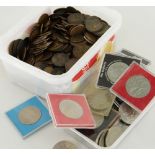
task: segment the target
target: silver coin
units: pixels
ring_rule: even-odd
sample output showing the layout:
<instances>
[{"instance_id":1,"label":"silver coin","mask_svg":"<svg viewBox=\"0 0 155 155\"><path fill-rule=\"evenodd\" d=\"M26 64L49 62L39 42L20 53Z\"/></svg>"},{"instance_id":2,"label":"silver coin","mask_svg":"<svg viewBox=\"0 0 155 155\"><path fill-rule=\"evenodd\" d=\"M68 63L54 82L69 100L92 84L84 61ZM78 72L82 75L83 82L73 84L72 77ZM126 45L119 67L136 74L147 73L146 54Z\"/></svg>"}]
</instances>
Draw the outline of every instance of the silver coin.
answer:
<instances>
[{"instance_id":1,"label":"silver coin","mask_svg":"<svg viewBox=\"0 0 155 155\"><path fill-rule=\"evenodd\" d=\"M122 62L116 62L114 63L109 66L107 71L107 75L109 79L112 83L116 82L118 79L122 74L128 67L128 65Z\"/></svg>"},{"instance_id":2,"label":"silver coin","mask_svg":"<svg viewBox=\"0 0 155 155\"><path fill-rule=\"evenodd\" d=\"M108 89L99 89L93 88L95 89L88 90L88 89L83 92L87 94L86 96L89 104L92 109L97 110L103 110L107 108L111 105L112 105L115 97Z\"/></svg>"},{"instance_id":3,"label":"silver coin","mask_svg":"<svg viewBox=\"0 0 155 155\"><path fill-rule=\"evenodd\" d=\"M95 141L98 145L103 146L104 146L104 139L106 134L108 130L109 129L105 129L101 130L97 136L96 140Z\"/></svg>"},{"instance_id":4,"label":"silver coin","mask_svg":"<svg viewBox=\"0 0 155 155\"><path fill-rule=\"evenodd\" d=\"M103 123L104 121L104 117L99 115L93 114L94 119L96 124L96 128L100 127Z\"/></svg>"},{"instance_id":5,"label":"silver coin","mask_svg":"<svg viewBox=\"0 0 155 155\"><path fill-rule=\"evenodd\" d=\"M125 103L122 103L119 108L119 111L121 118L122 121L128 124L132 124L134 120L138 117L139 113L135 110Z\"/></svg>"},{"instance_id":6,"label":"silver coin","mask_svg":"<svg viewBox=\"0 0 155 155\"><path fill-rule=\"evenodd\" d=\"M126 89L129 95L135 98L140 98L144 97L148 95L151 89L151 86L149 80L142 75L136 75L131 77L127 80L126 85Z\"/></svg>"},{"instance_id":7,"label":"silver coin","mask_svg":"<svg viewBox=\"0 0 155 155\"><path fill-rule=\"evenodd\" d=\"M33 106L29 106L23 109L19 112L18 117L21 123L25 124L29 124L27 125L32 124L33 124L37 122L41 117L41 113L39 109L37 107Z\"/></svg>"},{"instance_id":8,"label":"silver coin","mask_svg":"<svg viewBox=\"0 0 155 155\"><path fill-rule=\"evenodd\" d=\"M71 100L64 100L60 102L59 107L60 110L62 114L69 118L75 119L79 119L83 114L83 110L81 106L75 101Z\"/></svg>"},{"instance_id":9,"label":"silver coin","mask_svg":"<svg viewBox=\"0 0 155 155\"><path fill-rule=\"evenodd\" d=\"M61 141L55 144L53 148L54 149L77 149L77 146L73 143L69 141L64 140L62 141Z\"/></svg>"}]
</instances>

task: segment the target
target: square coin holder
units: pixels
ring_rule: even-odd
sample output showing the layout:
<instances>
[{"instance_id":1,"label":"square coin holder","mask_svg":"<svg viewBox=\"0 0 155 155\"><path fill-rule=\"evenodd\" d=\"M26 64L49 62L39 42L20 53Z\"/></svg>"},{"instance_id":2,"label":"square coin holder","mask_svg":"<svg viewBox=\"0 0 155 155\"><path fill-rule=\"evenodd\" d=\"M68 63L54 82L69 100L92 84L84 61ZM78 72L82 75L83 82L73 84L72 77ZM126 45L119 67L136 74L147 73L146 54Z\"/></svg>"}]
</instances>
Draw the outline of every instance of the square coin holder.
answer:
<instances>
[{"instance_id":1,"label":"square coin holder","mask_svg":"<svg viewBox=\"0 0 155 155\"><path fill-rule=\"evenodd\" d=\"M97 84L98 87L105 87L110 88L121 75L129 66L131 63L135 61L136 62L140 64L141 62L141 60L136 58L127 57L114 54L105 54L105 56L102 62L102 63L98 79Z\"/></svg>"},{"instance_id":2,"label":"square coin holder","mask_svg":"<svg viewBox=\"0 0 155 155\"><path fill-rule=\"evenodd\" d=\"M140 111L144 110L146 106L147 106L154 96L155 94L155 77L141 66L139 64L135 63L133 63L113 86L112 85L111 92L113 93L117 96L119 97L127 103L138 111Z\"/></svg>"},{"instance_id":3,"label":"square coin holder","mask_svg":"<svg viewBox=\"0 0 155 155\"><path fill-rule=\"evenodd\" d=\"M51 112L55 126L58 127L66 127L83 128L94 128L95 126L95 122L92 115L88 104L86 99L85 95L77 94L48 94L47 99L49 107L49 111Z\"/></svg>"},{"instance_id":4,"label":"square coin holder","mask_svg":"<svg viewBox=\"0 0 155 155\"><path fill-rule=\"evenodd\" d=\"M7 112L6 113L6 114L11 121L15 126L23 137L25 137L31 134L37 130L50 122L51 122L51 116L50 116L48 111L46 107L44 106L42 102L39 98L35 96L12 109Z\"/></svg>"}]
</instances>

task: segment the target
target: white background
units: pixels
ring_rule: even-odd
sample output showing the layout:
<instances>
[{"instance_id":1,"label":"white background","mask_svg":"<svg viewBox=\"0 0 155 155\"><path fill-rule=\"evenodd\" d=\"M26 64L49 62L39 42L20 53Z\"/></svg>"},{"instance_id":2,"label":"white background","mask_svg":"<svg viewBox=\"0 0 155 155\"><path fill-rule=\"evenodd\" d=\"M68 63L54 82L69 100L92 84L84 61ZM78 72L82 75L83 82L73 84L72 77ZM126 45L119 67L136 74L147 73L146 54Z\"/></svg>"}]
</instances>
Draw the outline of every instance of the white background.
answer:
<instances>
[{"instance_id":1,"label":"white background","mask_svg":"<svg viewBox=\"0 0 155 155\"><path fill-rule=\"evenodd\" d=\"M58 141L64 139L69 139L73 141L78 144L82 149L85 146L80 145L76 140L66 134L63 130L59 129L55 129L51 124L45 127L29 137L27 139L23 140L14 127L5 115L6 111L15 106L34 95L19 87L9 82L3 69L2 65L0 63L0 124L0 148L51 148ZM155 47L154 43L155 29L155 7L111 7L117 10L122 14L123 20L123 24L120 31L117 35L116 49L126 48L151 60L153 65L155 66L155 61L154 63L155 55ZM155 105L145 116L135 128L127 136L118 146L117 148L155 148L155 133L154 135L155 127ZM4 34L13 25L20 21L24 15L25 16L28 12L30 13L40 8L34 7L0 7L0 35Z\"/></svg>"}]
</instances>

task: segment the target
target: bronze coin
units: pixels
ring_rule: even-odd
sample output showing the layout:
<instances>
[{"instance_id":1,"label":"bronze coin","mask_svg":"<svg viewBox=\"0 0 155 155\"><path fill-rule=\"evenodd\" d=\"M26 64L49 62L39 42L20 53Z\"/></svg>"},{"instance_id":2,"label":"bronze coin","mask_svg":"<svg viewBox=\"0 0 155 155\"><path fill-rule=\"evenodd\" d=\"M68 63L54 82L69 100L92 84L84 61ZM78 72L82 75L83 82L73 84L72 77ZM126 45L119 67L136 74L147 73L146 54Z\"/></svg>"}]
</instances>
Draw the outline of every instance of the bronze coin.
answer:
<instances>
[{"instance_id":1,"label":"bronze coin","mask_svg":"<svg viewBox=\"0 0 155 155\"><path fill-rule=\"evenodd\" d=\"M95 35L99 36L99 37L103 35L110 27L108 24L104 26L103 27L100 31L96 32L95 31Z\"/></svg>"},{"instance_id":2,"label":"bronze coin","mask_svg":"<svg viewBox=\"0 0 155 155\"><path fill-rule=\"evenodd\" d=\"M64 45L64 44L56 40L57 41L55 41L49 46L48 50L51 51L56 51L54 52L58 51L61 51L63 49Z\"/></svg>"},{"instance_id":3,"label":"bronze coin","mask_svg":"<svg viewBox=\"0 0 155 155\"><path fill-rule=\"evenodd\" d=\"M84 34L84 38L88 43L93 44L97 41L97 37L91 33L86 31Z\"/></svg>"},{"instance_id":4,"label":"bronze coin","mask_svg":"<svg viewBox=\"0 0 155 155\"><path fill-rule=\"evenodd\" d=\"M46 66L43 70L48 73L52 74L54 70L55 69L51 66Z\"/></svg>"},{"instance_id":5,"label":"bronze coin","mask_svg":"<svg viewBox=\"0 0 155 155\"><path fill-rule=\"evenodd\" d=\"M44 69L46 66L46 65L43 61L41 62L37 62L33 65L36 67L40 69Z\"/></svg>"},{"instance_id":6,"label":"bronze coin","mask_svg":"<svg viewBox=\"0 0 155 155\"><path fill-rule=\"evenodd\" d=\"M75 46L73 49L73 53L74 57L79 59L80 58L82 57L85 52L87 52L87 51L90 47L87 45L83 44L83 46Z\"/></svg>"},{"instance_id":7,"label":"bronze coin","mask_svg":"<svg viewBox=\"0 0 155 155\"><path fill-rule=\"evenodd\" d=\"M71 58L73 59L69 59L65 64L66 71L67 71L79 60L75 58Z\"/></svg>"},{"instance_id":8,"label":"bronze coin","mask_svg":"<svg viewBox=\"0 0 155 155\"><path fill-rule=\"evenodd\" d=\"M15 41L12 41L9 45L8 49L9 53L9 54L14 55L13 46L13 45Z\"/></svg>"},{"instance_id":9,"label":"bronze coin","mask_svg":"<svg viewBox=\"0 0 155 155\"><path fill-rule=\"evenodd\" d=\"M84 38L82 34L78 34L78 35L71 36L70 41L74 43L78 43L84 41Z\"/></svg>"},{"instance_id":10,"label":"bronze coin","mask_svg":"<svg viewBox=\"0 0 155 155\"><path fill-rule=\"evenodd\" d=\"M23 109L19 112L18 117L21 123L28 125L30 125L36 123L41 117L41 112L37 107L33 106L29 106Z\"/></svg>"},{"instance_id":11,"label":"bronze coin","mask_svg":"<svg viewBox=\"0 0 155 155\"><path fill-rule=\"evenodd\" d=\"M51 73L54 75L60 75L66 72L66 71L64 67L54 67L54 71Z\"/></svg>"},{"instance_id":12,"label":"bronze coin","mask_svg":"<svg viewBox=\"0 0 155 155\"><path fill-rule=\"evenodd\" d=\"M71 24L83 24L84 20L84 15L80 13L72 13L74 14L70 14L67 19L67 21Z\"/></svg>"},{"instance_id":13,"label":"bronze coin","mask_svg":"<svg viewBox=\"0 0 155 155\"><path fill-rule=\"evenodd\" d=\"M81 34L85 29L84 25L81 24L71 27L69 31L70 31L70 35L73 36L74 35Z\"/></svg>"},{"instance_id":14,"label":"bronze coin","mask_svg":"<svg viewBox=\"0 0 155 155\"><path fill-rule=\"evenodd\" d=\"M41 15L41 16L38 21L39 24L45 24L49 19L49 15L48 14L45 14Z\"/></svg>"},{"instance_id":15,"label":"bronze coin","mask_svg":"<svg viewBox=\"0 0 155 155\"><path fill-rule=\"evenodd\" d=\"M100 31L103 27L104 25L100 18L99 18L95 16L91 16L87 18L86 17L85 23L86 29L91 32L96 32Z\"/></svg>"},{"instance_id":16,"label":"bronze coin","mask_svg":"<svg viewBox=\"0 0 155 155\"><path fill-rule=\"evenodd\" d=\"M31 65L34 65L35 61L35 60L34 56L30 55L29 55L25 61L26 62Z\"/></svg>"},{"instance_id":17,"label":"bronze coin","mask_svg":"<svg viewBox=\"0 0 155 155\"><path fill-rule=\"evenodd\" d=\"M52 61L55 66L59 66L60 67L65 66L65 64L68 60L69 58L67 54L61 53L57 53L53 55L55 56L52 57Z\"/></svg>"}]
</instances>

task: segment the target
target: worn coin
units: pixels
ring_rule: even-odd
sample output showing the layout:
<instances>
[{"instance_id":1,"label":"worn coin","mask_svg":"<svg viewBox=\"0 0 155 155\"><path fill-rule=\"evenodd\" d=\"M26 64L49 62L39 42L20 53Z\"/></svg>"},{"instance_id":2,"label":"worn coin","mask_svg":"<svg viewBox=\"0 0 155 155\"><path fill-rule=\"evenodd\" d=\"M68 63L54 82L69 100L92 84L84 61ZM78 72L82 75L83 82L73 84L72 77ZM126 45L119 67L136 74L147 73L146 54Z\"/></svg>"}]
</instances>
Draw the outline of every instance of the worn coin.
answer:
<instances>
[{"instance_id":1,"label":"worn coin","mask_svg":"<svg viewBox=\"0 0 155 155\"><path fill-rule=\"evenodd\" d=\"M45 14L41 15L38 21L39 24L45 24L49 19L49 18L48 14Z\"/></svg>"},{"instance_id":2,"label":"worn coin","mask_svg":"<svg viewBox=\"0 0 155 155\"><path fill-rule=\"evenodd\" d=\"M112 94L110 92L108 89L96 89L92 90L94 89L88 90L88 89L86 90L85 88L85 90L88 95L86 95L88 102L91 108L95 110L102 110L106 109L110 104L111 106L111 102L112 104L113 102L115 98L116 97ZM90 92L89 94L87 93Z\"/></svg>"},{"instance_id":3,"label":"worn coin","mask_svg":"<svg viewBox=\"0 0 155 155\"><path fill-rule=\"evenodd\" d=\"M97 41L97 37L91 33L86 31L84 34L84 38L88 43L93 44Z\"/></svg>"},{"instance_id":4,"label":"worn coin","mask_svg":"<svg viewBox=\"0 0 155 155\"><path fill-rule=\"evenodd\" d=\"M62 100L59 105L59 108L62 114L69 118L75 119L79 119L83 114L83 110L81 106L75 101L71 100L67 99L69 100Z\"/></svg>"},{"instance_id":5,"label":"worn coin","mask_svg":"<svg viewBox=\"0 0 155 155\"><path fill-rule=\"evenodd\" d=\"M109 129L106 136L105 141L105 145L108 147L110 147L122 134L125 130L127 128L125 128L120 125L116 125L118 126L114 126Z\"/></svg>"},{"instance_id":6,"label":"worn coin","mask_svg":"<svg viewBox=\"0 0 155 155\"><path fill-rule=\"evenodd\" d=\"M100 127L102 125L104 121L104 117L96 114L93 114L94 119L96 124L96 128Z\"/></svg>"},{"instance_id":7,"label":"worn coin","mask_svg":"<svg viewBox=\"0 0 155 155\"><path fill-rule=\"evenodd\" d=\"M55 56L52 57L52 61L55 66L59 66L60 67L65 66L65 64L68 60L69 59L67 54L61 53L57 53L53 55Z\"/></svg>"},{"instance_id":8,"label":"worn coin","mask_svg":"<svg viewBox=\"0 0 155 155\"><path fill-rule=\"evenodd\" d=\"M41 112L37 107L33 106L29 106L23 109L19 112L18 117L21 123L29 125L36 123L41 117Z\"/></svg>"},{"instance_id":9,"label":"worn coin","mask_svg":"<svg viewBox=\"0 0 155 155\"><path fill-rule=\"evenodd\" d=\"M67 71L76 63L78 59L75 58L71 58L73 59L69 59L65 64L65 67Z\"/></svg>"},{"instance_id":10,"label":"worn coin","mask_svg":"<svg viewBox=\"0 0 155 155\"><path fill-rule=\"evenodd\" d=\"M84 15L80 13L72 13L74 14L70 14L67 19L67 21L71 24L83 24L84 20Z\"/></svg>"},{"instance_id":11,"label":"worn coin","mask_svg":"<svg viewBox=\"0 0 155 155\"><path fill-rule=\"evenodd\" d=\"M54 71L51 73L54 75L60 75L66 72L65 67L54 67Z\"/></svg>"},{"instance_id":12,"label":"worn coin","mask_svg":"<svg viewBox=\"0 0 155 155\"><path fill-rule=\"evenodd\" d=\"M43 70L48 73L52 74L54 72L54 68L51 66L46 66L46 68L45 66Z\"/></svg>"},{"instance_id":13,"label":"worn coin","mask_svg":"<svg viewBox=\"0 0 155 155\"><path fill-rule=\"evenodd\" d=\"M84 38L82 34L78 34L78 35L71 36L70 41L74 43L78 43L84 41Z\"/></svg>"},{"instance_id":14,"label":"worn coin","mask_svg":"<svg viewBox=\"0 0 155 155\"><path fill-rule=\"evenodd\" d=\"M119 108L119 111L121 118L122 121L128 124L132 124L138 116L138 112L125 103L122 103Z\"/></svg>"},{"instance_id":15,"label":"worn coin","mask_svg":"<svg viewBox=\"0 0 155 155\"><path fill-rule=\"evenodd\" d=\"M128 94L133 97L136 98L142 98L148 95L151 89L151 85L148 79L142 75L136 75L131 77L127 80L127 81L125 86Z\"/></svg>"},{"instance_id":16,"label":"worn coin","mask_svg":"<svg viewBox=\"0 0 155 155\"><path fill-rule=\"evenodd\" d=\"M70 29L70 34L71 36L75 35L80 34L83 32L84 32L85 28L83 24L79 24L79 25L72 26Z\"/></svg>"},{"instance_id":17,"label":"worn coin","mask_svg":"<svg viewBox=\"0 0 155 155\"><path fill-rule=\"evenodd\" d=\"M95 141L98 145L103 146L105 146L104 142L105 140L105 136L107 133L108 129L105 129L101 130L97 136Z\"/></svg>"},{"instance_id":18,"label":"worn coin","mask_svg":"<svg viewBox=\"0 0 155 155\"><path fill-rule=\"evenodd\" d=\"M87 18L86 17L85 23L86 29L91 32L96 32L100 31L103 27L104 26L103 23L100 18L99 18L95 16L91 16Z\"/></svg>"},{"instance_id":19,"label":"worn coin","mask_svg":"<svg viewBox=\"0 0 155 155\"><path fill-rule=\"evenodd\" d=\"M77 146L73 143L69 141L64 140L62 141L61 141L55 144L53 148L54 149L77 149Z\"/></svg>"},{"instance_id":20,"label":"worn coin","mask_svg":"<svg viewBox=\"0 0 155 155\"><path fill-rule=\"evenodd\" d=\"M117 79L118 81L118 79L122 74L128 67L128 65L122 62L114 62L116 63L112 63L108 68L107 71L107 75L109 79L112 83L116 82Z\"/></svg>"}]
</instances>

